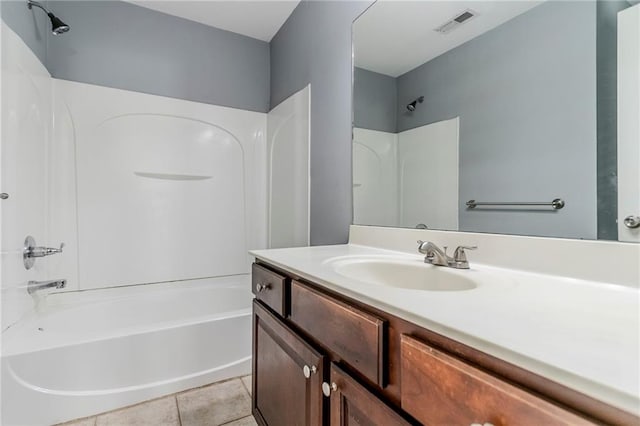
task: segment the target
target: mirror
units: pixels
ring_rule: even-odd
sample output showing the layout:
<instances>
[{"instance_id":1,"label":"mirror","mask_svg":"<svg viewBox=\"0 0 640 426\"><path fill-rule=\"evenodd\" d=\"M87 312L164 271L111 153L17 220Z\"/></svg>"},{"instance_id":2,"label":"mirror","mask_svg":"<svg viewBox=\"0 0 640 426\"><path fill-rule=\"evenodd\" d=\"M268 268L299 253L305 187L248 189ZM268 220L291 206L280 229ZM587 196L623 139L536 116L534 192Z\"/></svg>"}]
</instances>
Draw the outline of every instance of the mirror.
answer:
<instances>
[{"instance_id":1,"label":"mirror","mask_svg":"<svg viewBox=\"0 0 640 426\"><path fill-rule=\"evenodd\" d=\"M638 51L639 5L625 1L378 1L354 22L353 194L355 224L589 239L640 241L640 231L622 225L624 216L640 216L640 181L636 172L640 165L638 134Z\"/></svg>"}]
</instances>

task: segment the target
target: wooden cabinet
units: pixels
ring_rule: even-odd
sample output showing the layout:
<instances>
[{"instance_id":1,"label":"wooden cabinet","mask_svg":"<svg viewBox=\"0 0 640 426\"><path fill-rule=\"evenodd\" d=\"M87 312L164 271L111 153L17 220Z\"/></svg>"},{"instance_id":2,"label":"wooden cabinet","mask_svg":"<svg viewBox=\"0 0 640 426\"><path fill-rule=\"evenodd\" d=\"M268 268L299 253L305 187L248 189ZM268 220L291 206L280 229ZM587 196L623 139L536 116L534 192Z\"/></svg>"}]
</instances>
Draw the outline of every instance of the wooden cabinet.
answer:
<instances>
[{"instance_id":1,"label":"wooden cabinet","mask_svg":"<svg viewBox=\"0 0 640 426\"><path fill-rule=\"evenodd\" d=\"M414 424L437 425L490 424L496 426L523 425L579 425L596 424L639 425L640 418L487 354L355 300L332 292L263 262L253 268L254 303L253 382L253 414L261 426L349 426L354 425L389 426Z\"/></svg>"},{"instance_id":2,"label":"wooden cabinet","mask_svg":"<svg viewBox=\"0 0 640 426\"><path fill-rule=\"evenodd\" d=\"M330 426L406 426L411 425L405 419L336 365L332 363L330 369L330 376L328 382L323 383L323 392L330 395Z\"/></svg>"},{"instance_id":3,"label":"wooden cabinet","mask_svg":"<svg viewBox=\"0 0 640 426\"><path fill-rule=\"evenodd\" d=\"M285 276L272 271L260 265L254 264L252 268L252 290L256 297L281 316L286 316L288 303L289 278Z\"/></svg>"},{"instance_id":4,"label":"wooden cabinet","mask_svg":"<svg viewBox=\"0 0 640 426\"><path fill-rule=\"evenodd\" d=\"M403 409L424 424L490 424L494 426L509 425L592 425L593 423L478 369L409 336L401 335L401 404Z\"/></svg>"},{"instance_id":5,"label":"wooden cabinet","mask_svg":"<svg viewBox=\"0 0 640 426\"><path fill-rule=\"evenodd\" d=\"M341 302L294 280L291 285L291 321L325 347L331 348L341 360L356 369L373 382L385 387L386 321L368 313L356 307Z\"/></svg>"},{"instance_id":6,"label":"wooden cabinet","mask_svg":"<svg viewBox=\"0 0 640 426\"><path fill-rule=\"evenodd\" d=\"M254 301L253 343L254 347L253 366L253 397L252 406L254 415L258 422L264 425L278 426L283 425L299 426L310 425L319 426L323 424L323 398L321 390L325 359L321 354L307 344L276 317L258 302Z\"/></svg>"}]
</instances>

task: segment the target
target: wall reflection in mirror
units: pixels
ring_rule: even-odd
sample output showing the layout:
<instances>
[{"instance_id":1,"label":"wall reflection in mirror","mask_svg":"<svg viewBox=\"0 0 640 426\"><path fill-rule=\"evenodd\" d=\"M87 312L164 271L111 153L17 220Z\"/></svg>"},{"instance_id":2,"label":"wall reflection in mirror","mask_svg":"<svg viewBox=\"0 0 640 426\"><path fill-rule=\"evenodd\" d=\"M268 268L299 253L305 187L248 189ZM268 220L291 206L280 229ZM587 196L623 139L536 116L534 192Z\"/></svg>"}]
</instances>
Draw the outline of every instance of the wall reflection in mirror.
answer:
<instances>
[{"instance_id":1,"label":"wall reflection in mirror","mask_svg":"<svg viewBox=\"0 0 640 426\"><path fill-rule=\"evenodd\" d=\"M354 22L354 88L353 179L354 223L359 224L576 238L639 241L640 230L623 226L625 216L640 215L640 154L637 125L640 120L639 92L640 5L625 1L378 1ZM482 201L506 204L482 205Z\"/></svg>"}]
</instances>

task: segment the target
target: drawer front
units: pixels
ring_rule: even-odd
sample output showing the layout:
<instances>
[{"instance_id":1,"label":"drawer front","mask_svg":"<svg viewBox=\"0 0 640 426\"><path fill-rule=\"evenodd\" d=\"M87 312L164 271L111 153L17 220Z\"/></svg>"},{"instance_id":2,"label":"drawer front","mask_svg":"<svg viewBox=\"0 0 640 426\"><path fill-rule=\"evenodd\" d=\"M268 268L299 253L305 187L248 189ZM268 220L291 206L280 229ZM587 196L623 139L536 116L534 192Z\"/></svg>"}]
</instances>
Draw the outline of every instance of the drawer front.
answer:
<instances>
[{"instance_id":1,"label":"drawer front","mask_svg":"<svg viewBox=\"0 0 640 426\"><path fill-rule=\"evenodd\" d=\"M478 369L404 334L401 338L401 404L403 409L424 424L482 424L489 423L495 426L510 425L534 425L553 424L580 425L593 424L586 420Z\"/></svg>"},{"instance_id":2,"label":"drawer front","mask_svg":"<svg viewBox=\"0 0 640 426\"><path fill-rule=\"evenodd\" d=\"M305 285L294 280L291 284L291 320L298 326L323 345L374 383L382 387L386 386L386 321L365 312L355 307L336 300Z\"/></svg>"},{"instance_id":3,"label":"drawer front","mask_svg":"<svg viewBox=\"0 0 640 426\"><path fill-rule=\"evenodd\" d=\"M280 315L284 317L287 313L286 297L288 285L288 278L254 263L252 267L252 292L257 296L255 297L263 302Z\"/></svg>"}]
</instances>

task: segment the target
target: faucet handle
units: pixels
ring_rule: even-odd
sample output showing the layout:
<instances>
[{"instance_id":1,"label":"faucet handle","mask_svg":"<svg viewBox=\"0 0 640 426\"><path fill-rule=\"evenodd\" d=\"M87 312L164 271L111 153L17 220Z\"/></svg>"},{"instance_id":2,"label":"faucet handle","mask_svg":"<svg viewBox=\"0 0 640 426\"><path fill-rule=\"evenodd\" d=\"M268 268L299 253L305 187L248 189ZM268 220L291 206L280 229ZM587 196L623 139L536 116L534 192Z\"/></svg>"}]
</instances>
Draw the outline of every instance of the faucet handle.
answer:
<instances>
[{"instance_id":1,"label":"faucet handle","mask_svg":"<svg viewBox=\"0 0 640 426\"><path fill-rule=\"evenodd\" d=\"M454 261L457 263L468 263L465 250L473 250L477 249L477 246L458 246L454 252Z\"/></svg>"}]
</instances>

